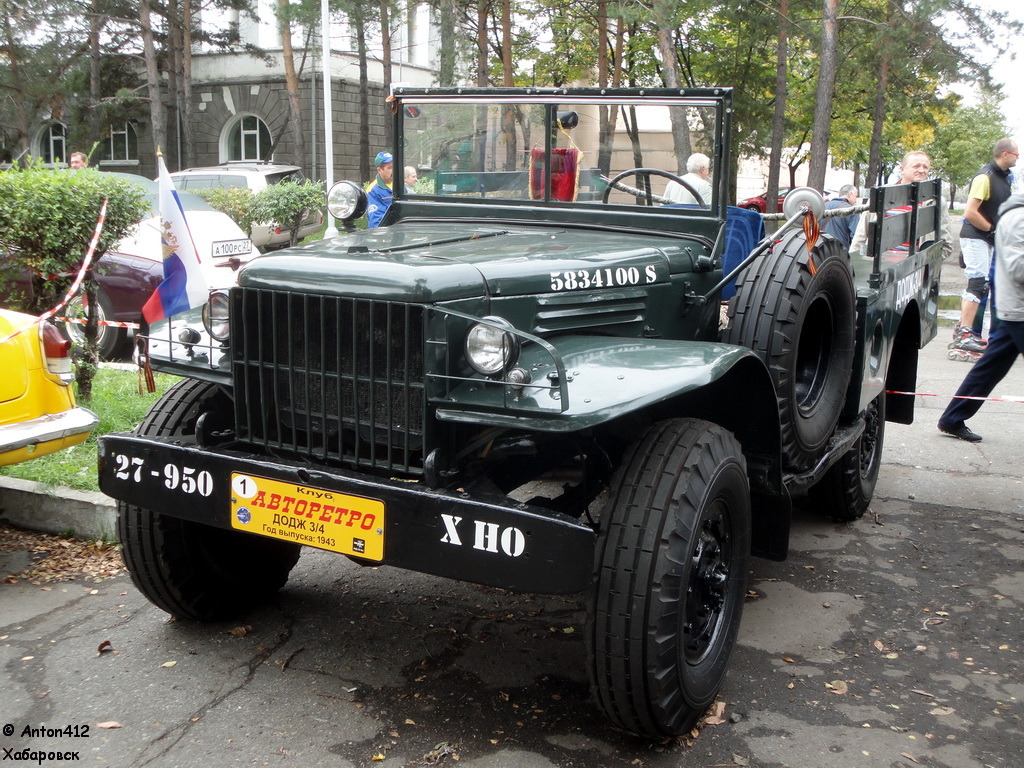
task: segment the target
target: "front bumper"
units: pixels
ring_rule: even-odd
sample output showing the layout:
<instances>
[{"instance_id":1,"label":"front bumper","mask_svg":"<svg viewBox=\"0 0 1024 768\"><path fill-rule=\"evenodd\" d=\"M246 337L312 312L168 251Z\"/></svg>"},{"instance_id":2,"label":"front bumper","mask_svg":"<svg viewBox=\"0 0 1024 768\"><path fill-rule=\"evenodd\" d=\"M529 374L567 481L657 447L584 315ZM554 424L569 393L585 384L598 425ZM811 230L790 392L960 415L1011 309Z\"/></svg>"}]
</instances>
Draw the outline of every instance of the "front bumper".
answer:
<instances>
[{"instance_id":1,"label":"front bumper","mask_svg":"<svg viewBox=\"0 0 1024 768\"><path fill-rule=\"evenodd\" d=\"M96 414L85 408L76 407L56 414L45 414L34 419L0 426L0 466L12 464L31 458L52 453L67 447L83 442L99 420Z\"/></svg>"},{"instance_id":2,"label":"front bumper","mask_svg":"<svg viewBox=\"0 0 1024 768\"><path fill-rule=\"evenodd\" d=\"M511 590L551 594L571 594L588 588L592 580L596 534L592 528L570 517L500 497L483 498L465 493L427 489L419 483L370 477L339 469L248 454L222 448L207 448L121 433L99 438L99 482L101 490L111 497L160 513L225 529L239 529L251 510L239 505L238 481L252 479L290 485L311 501L333 495L372 501L381 511L382 545L380 557L355 557L369 565L387 565ZM275 517L272 534L246 528L253 533L328 549L318 543L326 533L331 539L349 534L343 523L330 530L343 516L330 514L313 518L285 505Z\"/></svg>"}]
</instances>

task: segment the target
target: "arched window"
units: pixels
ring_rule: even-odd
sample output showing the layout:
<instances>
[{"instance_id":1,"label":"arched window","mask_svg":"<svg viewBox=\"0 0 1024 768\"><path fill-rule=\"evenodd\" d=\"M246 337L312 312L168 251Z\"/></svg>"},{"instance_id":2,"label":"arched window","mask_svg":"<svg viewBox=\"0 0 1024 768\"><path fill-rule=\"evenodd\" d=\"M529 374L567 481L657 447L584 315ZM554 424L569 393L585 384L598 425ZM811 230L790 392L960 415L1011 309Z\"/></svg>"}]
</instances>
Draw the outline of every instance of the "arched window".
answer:
<instances>
[{"instance_id":1,"label":"arched window","mask_svg":"<svg viewBox=\"0 0 1024 768\"><path fill-rule=\"evenodd\" d=\"M46 163L67 163L69 154L66 145L67 128L60 122L51 122L42 129L38 137L38 156Z\"/></svg>"},{"instance_id":2,"label":"arched window","mask_svg":"<svg viewBox=\"0 0 1024 768\"><path fill-rule=\"evenodd\" d=\"M95 160L116 162L123 161L138 161L138 141L136 131L132 123L127 122L109 125L106 130L102 140L97 148L94 156Z\"/></svg>"},{"instance_id":3,"label":"arched window","mask_svg":"<svg viewBox=\"0 0 1024 768\"><path fill-rule=\"evenodd\" d=\"M271 133L265 122L255 115L242 115L225 127L222 155L225 160L270 160L272 145Z\"/></svg>"}]
</instances>

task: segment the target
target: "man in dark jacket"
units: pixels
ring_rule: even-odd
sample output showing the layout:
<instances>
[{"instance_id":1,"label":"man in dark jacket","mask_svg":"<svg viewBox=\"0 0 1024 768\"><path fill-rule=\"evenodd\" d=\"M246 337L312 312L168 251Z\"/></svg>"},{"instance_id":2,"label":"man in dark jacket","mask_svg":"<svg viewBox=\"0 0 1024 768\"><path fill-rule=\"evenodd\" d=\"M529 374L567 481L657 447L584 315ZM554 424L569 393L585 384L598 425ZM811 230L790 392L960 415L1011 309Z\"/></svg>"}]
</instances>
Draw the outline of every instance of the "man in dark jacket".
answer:
<instances>
[{"instance_id":1,"label":"man in dark jacket","mask_svg":"<svg viewBox=\"0 0 1024 768\"><path fill-rule=\"evenodd\" d=\"M995 283L999 296L999 324L991 334L988 345L964 380L937 423L939 430L954 437L971 442L979 442L983 438L966 426L965 421L975 415L984 401L970 398L987 398L1009 371L1019 354L1024 354L1024 194L1017 194L1010 197L997 211L998 223L995 233Z\"/></svg>"},{"instance_id":2,"label":"man in dark jacket","mask_svg":"<svg viewBox=\"0 0 1024 768\"><path fill-rule=\"evenodd\" d=\"M857 230L860 214L853 215L829 217L825 221L823 231L839 240L849 249L853 236ZM853 185L844 185L840 189L837 197L825 203L825 210L850 207L858 202L858 188Z\"/></svg>"}]
</instances>

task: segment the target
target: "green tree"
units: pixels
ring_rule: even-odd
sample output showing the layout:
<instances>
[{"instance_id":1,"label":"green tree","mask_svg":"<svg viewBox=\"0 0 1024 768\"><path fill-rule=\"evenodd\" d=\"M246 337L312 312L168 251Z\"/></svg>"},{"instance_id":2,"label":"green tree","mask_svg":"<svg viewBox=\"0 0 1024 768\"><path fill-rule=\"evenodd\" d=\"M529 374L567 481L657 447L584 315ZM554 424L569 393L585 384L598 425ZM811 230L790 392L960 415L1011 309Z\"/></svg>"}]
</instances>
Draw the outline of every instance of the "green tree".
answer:
<instances>
[{"instance_id":1,"label":"green tree","mask_svg":"<svg viewBox=\"0 0 1024 768\"><path fill-rule=\"evenodd\" d=\"M966 186L982 166L992 159L992 152L995 142L1008 135L1003 115L996 102L990 97L977 106L971 107L960 106L944 116L935 130L934 138L927 149L932 157L933 171L951 184L950 201L951 208L956 189Z\"/></svg>"}]
</instances>

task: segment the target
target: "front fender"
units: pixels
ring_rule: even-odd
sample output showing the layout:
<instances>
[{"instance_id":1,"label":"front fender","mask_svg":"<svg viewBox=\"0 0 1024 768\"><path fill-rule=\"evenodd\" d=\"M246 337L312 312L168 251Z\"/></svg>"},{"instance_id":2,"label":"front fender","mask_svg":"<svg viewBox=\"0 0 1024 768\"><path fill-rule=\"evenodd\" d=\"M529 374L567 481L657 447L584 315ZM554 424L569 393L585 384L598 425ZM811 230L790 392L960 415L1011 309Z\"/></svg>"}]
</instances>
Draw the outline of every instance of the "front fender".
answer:
<instances>
[{"instance_id":1,"label":"front fender","mask_svg":"<svg viewBox=\"0 0 1024 768\"><path fill-rule=\"evenodd\" d=\"M774 395L764 364L748 349L730 344L656 339L626 339L577 335L559 337L550 342L562 363L566 378L562 382L548 351L536 345L525 345L519 365L531 374L532 384L518 393L510 394L510 386L471 380L452 388L437 406L436 416L442 421L484 423L528 430L567 432L592 428L635 412L670 403L688 395L713 389L717 381L736 379L728 373L741 368L752 380L745 385L738 381L721 394L731 401L728 408L742 408L742 386ZM771 413L776 410L773 400L767 404Z\"/></svg>"}]
</instances>

